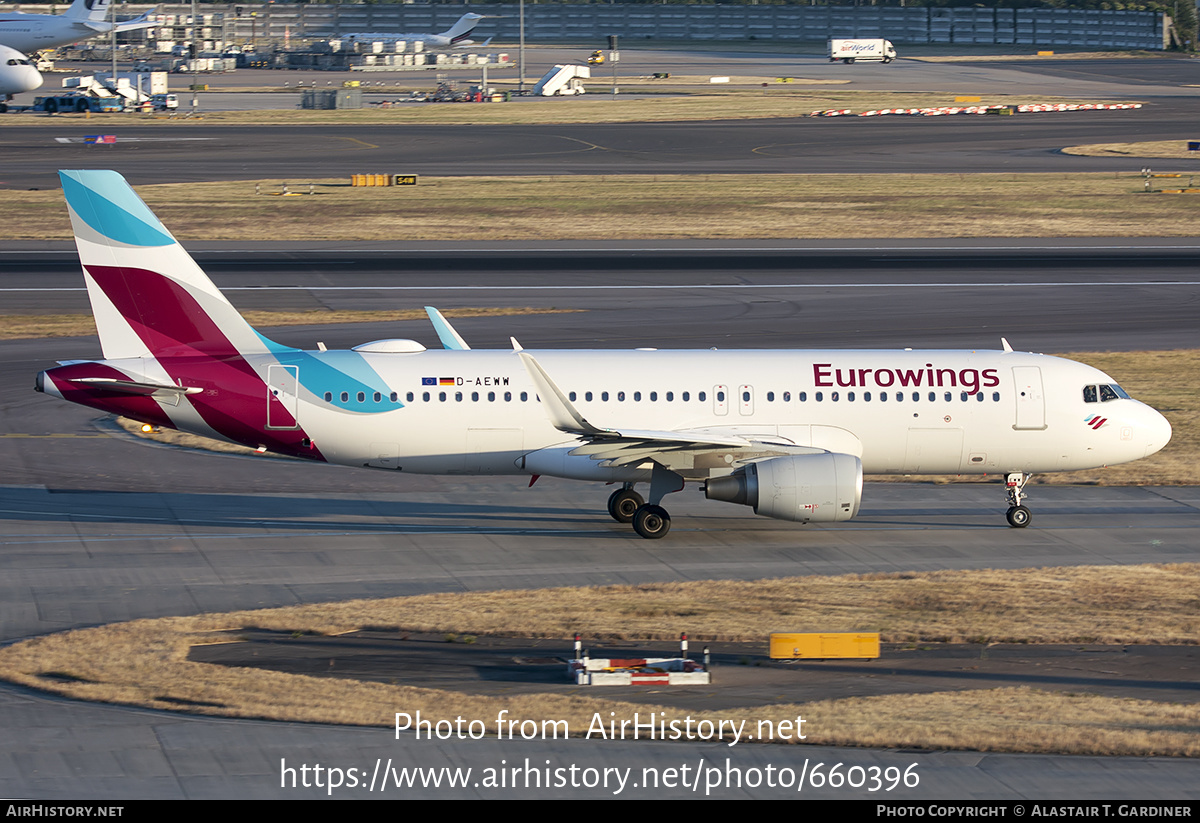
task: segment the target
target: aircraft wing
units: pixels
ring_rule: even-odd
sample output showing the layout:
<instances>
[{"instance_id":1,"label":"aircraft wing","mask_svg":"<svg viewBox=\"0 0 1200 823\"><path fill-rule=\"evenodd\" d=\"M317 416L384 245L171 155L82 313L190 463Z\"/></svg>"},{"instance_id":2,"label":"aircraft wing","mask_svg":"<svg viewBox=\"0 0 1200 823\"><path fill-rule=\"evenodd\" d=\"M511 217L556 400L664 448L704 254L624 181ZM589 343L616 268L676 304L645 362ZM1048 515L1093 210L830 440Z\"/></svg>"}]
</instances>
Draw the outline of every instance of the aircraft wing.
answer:
<instances>
[{"instance_id":1,"label":"aircraft wing","mask_svg":"<svg viewBox=\"0 0 1200 823\"><path fill-rule=\"evenodd\" d=\"M131 20L117 23L115 28L117 32L122 32L147 28L157 25L157 21L150 18L156 13L157 9L153 8L138 17Z\"/></svg>"},{"instance_id":2,"label":"aircraft wing","mask_svg":"<svg viewBox=\"0 0 1200 823\"><path fill-rule=\"evenodd\" d=\"M438 309L426 305L425 310L444 348L450 350L469 350L470 347Z\"/></svg>"},{"instance_id":3,"label":"aircraft wing","mask_svg":"<svg viewBox=\"0 0 1200 823\"><path fill-rule=\"evenodd\" d=\"M602 427L592 424L580 413L532 355L522 349L514 339L513 344L535 386L552 425L560 431L586 438L589 442L571 451L572 455L586 455L614 466L636 464L652 459L665 465L676 462L670 459L673 453L694 454L713 451L740 452L739 459L775 454L824 453L823 449L799 446L769 438L763 439L713 431L667 431Z\"/></svg>"}]
</instances>

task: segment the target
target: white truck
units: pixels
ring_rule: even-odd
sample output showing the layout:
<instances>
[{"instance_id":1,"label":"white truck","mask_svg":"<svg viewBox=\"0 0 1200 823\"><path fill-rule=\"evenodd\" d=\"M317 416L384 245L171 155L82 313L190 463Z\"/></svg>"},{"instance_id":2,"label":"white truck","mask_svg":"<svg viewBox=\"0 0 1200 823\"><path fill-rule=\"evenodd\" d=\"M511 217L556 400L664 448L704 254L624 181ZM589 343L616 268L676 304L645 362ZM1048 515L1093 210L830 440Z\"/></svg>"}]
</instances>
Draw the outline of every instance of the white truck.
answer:
<instances>
[{"instance_id":1,"label":"white truck","mask_svg":"<svg viewBox=\"0 0 1200 823\"><path fill-rule=\"evenodd\" d=\"M853 63L857 61L890 63L898 55L892 43L886 39L876 38L860 38L858 39L829 39L829 59L833 62Z\"/></svg>"}]
</instances>

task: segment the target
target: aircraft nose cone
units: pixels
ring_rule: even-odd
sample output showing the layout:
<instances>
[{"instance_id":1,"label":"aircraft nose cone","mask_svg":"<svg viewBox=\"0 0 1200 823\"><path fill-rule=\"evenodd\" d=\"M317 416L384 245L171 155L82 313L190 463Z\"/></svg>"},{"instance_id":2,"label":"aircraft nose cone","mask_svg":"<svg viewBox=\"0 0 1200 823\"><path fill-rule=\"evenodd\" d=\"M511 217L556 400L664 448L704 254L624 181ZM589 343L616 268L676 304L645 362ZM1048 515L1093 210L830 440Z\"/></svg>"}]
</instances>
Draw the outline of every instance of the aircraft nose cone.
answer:
<instances>
[{"instance_id":1,"label":"aircraft nose cone","mask_svg":"<svg viewBox=\"0 0 1200 823\"><path fill-rule=\"evenodd\" d=\"M1147 407L1146 412L1146 418L1143 425L1143 430L1146 436L1147 444L1145 456L1153 454L1165 447L1172 437L1172 428L1169 422L1162 414L1155 410Z\"/></svg>"},{"instance_id":2,"label":"aircraft nose cone","mask_svg":"<svg viewBox=\"0 0 1200 823\"><path fill-rule=\"evenodd\" d=\"M41 87L44 82L44 77L35 69L31 68L25 77L25 81L23 85L25 86L24 91L32 91Z\"/></svg>"}]
</instances>

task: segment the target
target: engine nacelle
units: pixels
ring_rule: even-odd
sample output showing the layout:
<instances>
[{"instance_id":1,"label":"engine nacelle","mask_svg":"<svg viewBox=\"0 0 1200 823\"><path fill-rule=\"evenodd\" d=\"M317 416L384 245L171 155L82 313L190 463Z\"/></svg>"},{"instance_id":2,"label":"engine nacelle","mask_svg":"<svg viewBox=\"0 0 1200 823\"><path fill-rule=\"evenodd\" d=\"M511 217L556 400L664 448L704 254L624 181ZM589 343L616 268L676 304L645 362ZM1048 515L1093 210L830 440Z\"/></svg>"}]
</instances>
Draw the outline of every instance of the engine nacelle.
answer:
<instances>
[{"instance_id":1,"label":"engine nacelle","mask_svg":"<svg viewBox=\"0 0 1200 823\"><path fill-rule=\"evenodd\" d=\"M802 522L837 522L851 519L858 513L862 497L863 475L861 460L853 455L836 453L776 457L752 463L728 476L709 479L704 486L706 498L752 506L757 514L778 519Z\"/></svg>"}]
</instances>

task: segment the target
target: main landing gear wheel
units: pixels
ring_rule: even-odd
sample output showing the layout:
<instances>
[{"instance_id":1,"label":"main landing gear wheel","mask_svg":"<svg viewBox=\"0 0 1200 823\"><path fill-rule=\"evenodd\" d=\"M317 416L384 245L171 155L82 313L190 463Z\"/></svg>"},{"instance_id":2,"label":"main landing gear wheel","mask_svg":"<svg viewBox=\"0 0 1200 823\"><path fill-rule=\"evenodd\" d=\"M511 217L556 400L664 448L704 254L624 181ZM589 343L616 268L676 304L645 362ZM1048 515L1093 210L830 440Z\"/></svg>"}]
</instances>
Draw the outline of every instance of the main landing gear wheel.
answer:
<instances>
[{"instance_id":1,"label":"main landing gear wheel","mask_svg":"<svg viewBox=\"0 0 1200 823\"><path fill-rule=\"evenodd\" d=\"M613 519L620 523L632 523L637 511L645 502L643 497L634 490L625 488L614 491L608 500L608 510Z\"/></svg>"},{"instance_id":2,"label":"main landing gear wheel","mask_svg":"<svg viewBox=\"0 0 1200 823\"><path fill-rule=\"evenodd\" d=\"M633 517L633 528L642 537L648 539L658 539L663 537L670 531L670 516L666 510L656 505L649 504L640 506Z\"/></svg>"},{"instance_id":3,"label":"main landing gear wheel","mask_svg":"<svg viewBox=\"0 0 1200 823\"><path fill-rule=\"evenodd\" d=\"M1009 508L1006 515L1009 524L1014 528L1024 528L1029 525L1031 518L1031 513L1029 509L1022 505Z\"/></svg>"}]
</instances>

